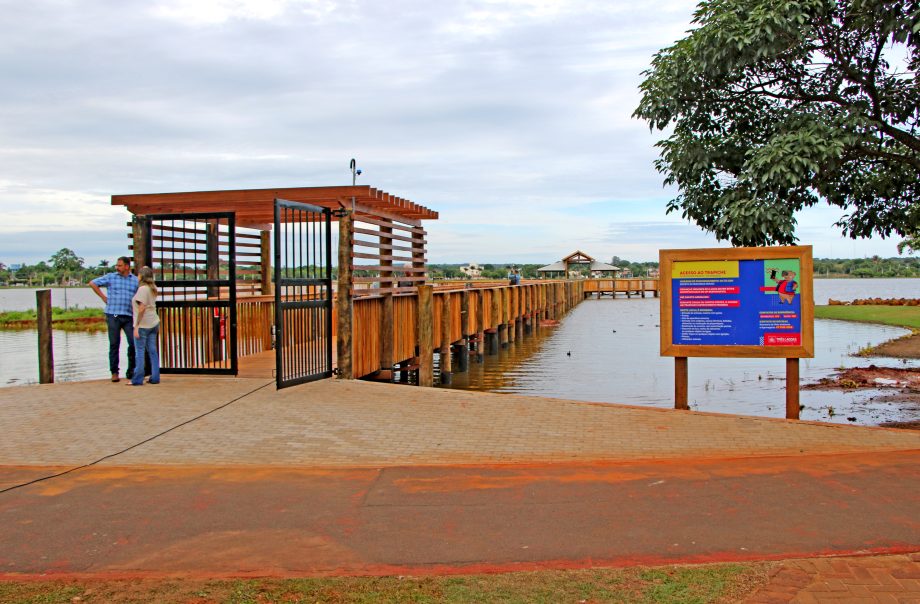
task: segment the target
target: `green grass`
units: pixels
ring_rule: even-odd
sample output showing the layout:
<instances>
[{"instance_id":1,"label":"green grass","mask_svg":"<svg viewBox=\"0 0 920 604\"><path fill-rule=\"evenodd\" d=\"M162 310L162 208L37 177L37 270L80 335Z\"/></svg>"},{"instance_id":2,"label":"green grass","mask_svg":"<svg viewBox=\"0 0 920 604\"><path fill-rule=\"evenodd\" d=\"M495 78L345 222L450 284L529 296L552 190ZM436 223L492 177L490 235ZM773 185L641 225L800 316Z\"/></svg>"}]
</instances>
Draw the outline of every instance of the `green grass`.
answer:
<instances>
[{"instance_id":1,"label":"green grass","mask_svg":"<svg viewBox=\"0 0 920 604\"><path fill-rule=\"evenodd\" d=\"M99 319L104 318L104 309L72 307L66 310L59 307L52 307L52 321L75 321L83 319ZM0 312L0 326L24 322L35 322L37 319L37 311L34 309L23 311L16 311Z\"/></svg>"},{"instance_id":2,"label":"green grass","mask_svg":"<svg viewBox=\"0 0 920 604\"><path fill-rule=\"evenodd\" d=\"M767 580L772 563L682 566L523 572L499 574L450 576L348 577L294 579L261 579L228 581L186 580L55 581L0 583L0 601L37 604L79 601L83 603L184 602L243 604L286 602L314 602L350 604L495 602L504 604L590 602L697 604L740 601Z\"/></svg>"},{"instance_id":3,"label":"green grass","mask_svg":"<svg viewBox=\"0 0 920 604\"><path fill-rule=\"evenodd\" d=\"M904 327L920 331L920 306L855 305L831 305L829 306L815 306L815 318L832 319L883 324Z\"/></svg>"}]
</instances>

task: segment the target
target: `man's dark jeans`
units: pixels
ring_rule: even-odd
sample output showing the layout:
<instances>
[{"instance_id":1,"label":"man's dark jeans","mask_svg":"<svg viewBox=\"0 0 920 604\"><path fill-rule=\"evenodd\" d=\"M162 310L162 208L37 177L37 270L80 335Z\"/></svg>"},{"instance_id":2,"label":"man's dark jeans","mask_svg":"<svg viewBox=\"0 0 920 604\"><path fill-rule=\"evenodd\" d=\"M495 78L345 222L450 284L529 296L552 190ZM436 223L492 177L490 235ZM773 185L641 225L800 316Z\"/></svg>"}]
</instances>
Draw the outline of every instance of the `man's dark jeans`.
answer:
<instances>
[{"instance_id":1,"label":"man's dark jeans","mask_svg":"<svg viewBox=\"0 0 920 604\"><path fill-rule=\"evenodd\" d=\"M135 365L135 347L133 335L133 317L129 315L114 315L106 314L109 340L109 355L110 373L116 376L119 372L119 357L121 334L124 333L128 346L127 354L128 364L126 375L129 378L133 376Z\"/></svg>"}]
</instances>

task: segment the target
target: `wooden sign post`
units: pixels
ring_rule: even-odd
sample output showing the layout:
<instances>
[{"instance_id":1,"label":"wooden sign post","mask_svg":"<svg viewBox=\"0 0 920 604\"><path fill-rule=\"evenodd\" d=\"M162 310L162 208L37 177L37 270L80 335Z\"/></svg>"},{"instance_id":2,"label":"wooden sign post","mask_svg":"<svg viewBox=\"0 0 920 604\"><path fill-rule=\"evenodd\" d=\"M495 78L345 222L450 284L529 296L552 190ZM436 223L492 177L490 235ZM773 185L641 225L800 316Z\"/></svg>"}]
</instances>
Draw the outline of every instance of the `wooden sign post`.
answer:
<instances>
[{"instance_id":1,"label":"wooden sign post","mask_svg":"<svg viewBox=\"0 0 920 604\"><path fill-rule=\"evenodd\" d=\"M688 409L688 357L753 357L786 359L786 418L799 419L799 359L814 357L814 319L812 251L810 246L786 246L784 247L663 250L659 254L661 293L661 355L675 357L675 409Z\"/></svg>"}]
</instances>

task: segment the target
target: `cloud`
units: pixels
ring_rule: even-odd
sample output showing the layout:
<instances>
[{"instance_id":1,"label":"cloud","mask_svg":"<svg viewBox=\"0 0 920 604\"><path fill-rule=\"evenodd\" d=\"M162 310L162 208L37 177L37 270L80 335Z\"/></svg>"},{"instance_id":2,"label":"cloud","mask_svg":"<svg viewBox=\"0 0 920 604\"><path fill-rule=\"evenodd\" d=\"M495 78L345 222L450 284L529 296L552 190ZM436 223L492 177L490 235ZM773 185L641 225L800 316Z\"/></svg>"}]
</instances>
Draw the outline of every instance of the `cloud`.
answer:
<instances>
[{"instance_id":1,"label":"cloud","mask_svg":"<svg viewBox=\"0 0 920 604\"><path fill-rule=\"evenodd\" d=\"M355 157L364 171L360 181L439 210L443 218L430 228L429 259L499 260L506 254L554 259L582 242L598 246L597 256L621 255L606 227L625 222L648 225L649 243L631 242L637 254L653 254L657 222L669 223L663 215L662 177L653 169L656 135L630 116L638 101L637 85L654 52L681 37L691 21L692 2L659 0L636 4L570 0L467 0L438 4L417 0L378 3L355 0L33 0L6 12L0 26L0 182L0 213L5 216L0 261L7 248L6 234L82 228L89 248L99 230L124 222L123 210L110 207L111 194L349 184L348 159ZM894 242L874 242L885 255L894 255Z\"/></svg>"}]
</instances>

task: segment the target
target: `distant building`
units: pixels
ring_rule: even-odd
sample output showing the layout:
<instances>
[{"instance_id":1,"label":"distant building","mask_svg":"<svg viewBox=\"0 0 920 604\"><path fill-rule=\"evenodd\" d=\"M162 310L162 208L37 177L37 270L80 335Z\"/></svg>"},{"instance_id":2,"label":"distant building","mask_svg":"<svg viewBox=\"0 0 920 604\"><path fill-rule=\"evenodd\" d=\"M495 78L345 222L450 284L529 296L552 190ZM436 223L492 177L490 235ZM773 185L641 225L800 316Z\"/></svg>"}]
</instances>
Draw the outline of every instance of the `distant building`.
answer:
<instances>
[{"instance_id":1,"label":"distant building","mask_svg":"<svg viewBox=\"0 0 920 604\"><path fill-rule=\"evenodd\" d=\"M465 266L461 266L459 270L468 278L477 278L481 277L482 272L482 268L479 264L471 263Z\"/></svg>"}]
</instances>

